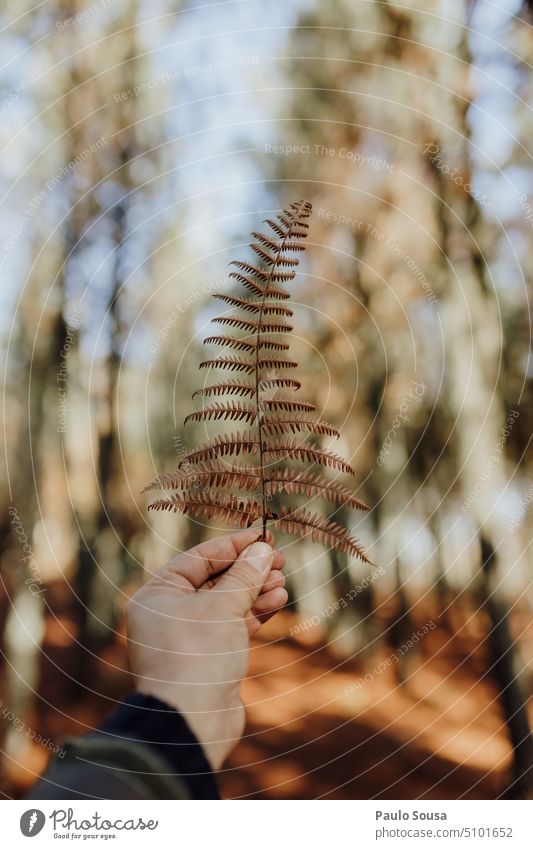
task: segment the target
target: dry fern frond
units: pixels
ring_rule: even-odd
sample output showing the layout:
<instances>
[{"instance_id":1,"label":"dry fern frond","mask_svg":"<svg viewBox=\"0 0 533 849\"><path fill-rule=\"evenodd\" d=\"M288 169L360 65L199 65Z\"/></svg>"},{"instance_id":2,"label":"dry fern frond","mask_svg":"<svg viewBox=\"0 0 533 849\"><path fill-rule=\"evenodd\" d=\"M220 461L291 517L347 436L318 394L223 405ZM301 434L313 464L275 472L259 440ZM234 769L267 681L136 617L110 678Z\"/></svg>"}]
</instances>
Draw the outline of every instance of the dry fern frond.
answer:
<instances>
[{"instance_id":1,"label":"dry fern frond","mask_svg":"<svg viewBox=\"0 0 533 849\"><path fill-rule=\"evenodd\" d=\"M303 537L309 534L314 542L319 542L331 548L335 548L358 557L365 562L370 563L366 554L356 538L352 536L346 528L301 508L294 509L282 508L279 514L271 513L267 517L272 521L275 528L290 534Z\"/></svg>"},{"instance_id":2,"label":"dry fern frond","mask_svg":"<svg viewBox=\"0 0 533 849\"><path fill-rule=\"evenodd\" d=\"M267 369L275 371L276 369L283 368L296 368L298 364L296 362L277 358L270 357L265 359L261 358L257 360L257 365L259 369Z\"/></svg>"},{"instance_id":3,"label":"dry fern frond","mask_svg":"<svg viewBox=\"0 0 533 849\"><path fill-rule=\"evenodd\" d=\"M253 332L257 332L259 325L259 320L244 319L237 316L221 316L213 319L213 323L220 323L226 325ZM289 332L293 330L293 327L282 322L271 322L262 321L261 325L263 332Z\"/></svg>"},{"instance_id":4,"label":"dry fern frond","mask_svg":"<svg viewBox=\"0 0 533 849\"><path fill-rule=\"evenodd\" d=\"M243 404L227 402L223 404L215 404L200 411L194 412L188 415L184 421L185 424L190 421L202 421L210 419L217 420L223 419L228 420L244 420L250 422L254 421L256 417L256 409Z\"/></svg>"},{"instance_id":5,"label":"dry fern frond","mask_svg":"<svg viewBox=\"0 0 533 849\"><path fill-rule=\"evenodd\" d=\"M303 411L307 412L316 410L316 406L312 403L306 402L295 401L291 399L280 398L278 399L267 399L261 402L262 409L269 410L294 411Z\"/></svg>"},{"instance_id":6,"label":"dry fern frond","mask_svg":"<svg viewBox=\"0 0 533 849\"><path fill-rule=\"evenodd\" d=\"M259 380L258 383L258 387L259 391L277 388L292 388L296 390L301 388L300 382L290 378L272 377L267 377Z\"/></svg>"},{"instance_id":7,"label":"dry fern frond","mask_svg":"<svg viewBox=\"0 0 533 849\"><path fill-rule=\"evenodd\" d=\"M248 432L222 435L187 453L183 456L178 465L178 469L190 464L199 463L223 457L236 455L244 453L254 455L259 451L259 438Z\"/></svg>"},{"instance_id":8,"label":"dry fern frond","mask_svg":"<svg viewBox=\"0 0 533 849\"><path fill-rule=\"evenodd\" d=\"M284 468L284 469L267 470L266 490L268 496L282 492L293 493L303 493L309 496L320 495L334 503L347 505L356 509L368 510L370 508L365 503L356 498L347 488L340 484L329 480L323 476L308 472L303 472L295 476L293 469Z\"/></svg>"},{"instance_id":9,"label":"dry fern frond","mask_svg":"<svg viewBox=\"0 0 533 849\"><path fill-rule=\"evenodd\" d=\"M352 475L354 474L352 467L338 455L333 453L305 443L301 443L297 438L291 438L277 443L269 444L264 450L264 456L272 460L279 461L298 460L303 462L314 463L337 470L342 473Z\"/></svg>"},{"instance_id":10,"label":"dry fern frond","mask_svg":"<svg viewBox=\"0 0 533 849\"><path fill-rule=\"evenodd\" d=\"M221 488L233 486L250 491L257 489L262 479L260 467L242 466L234 466L228 467L216 461L211 463L201 463L191 471L190 466L187 471L179 469L172 473L166 475L162 475L144 489L148 490L158 488L165 490L182 490L186 492L193 492L211 487Z\"/></svg>"},{"instance_id":11,"label":"dry fern frond","mask_svg":"<svg viewBox=\"0 0 533 849\"><path fill-rule=\"evenodd\" d=\"M256 388L254 384L247 383L243 381L231 381L227 382L205 387L194 392L192 396L193 400L197 395L210 396L217 396L225 394L242 395L250 397L255 397Z\"/></svg>"},{"instance_id":12,"label":"dry fern frond","mask_svg":"<svg viewBox=\"0 0 533 849\"><path fill-rule=\"evenodd\" d=\"M182 496L177 494L165 499L161 499L151 504L149 509L160 510L174 510L186 514L191 512L200 517L208 520L217 519L237 524L242 528L248 527L263 515L262 503L256 500L244 499L234 495L214 492L208 493L189 494Z\"/></svg>"},{"instance_id":13,"label":"dry fern frond","mask_svg":"<svg viewBox=\"0 0 533 849\"><path fill-rule=\"evenodd\" d=\"M280 496L320 497L333 504L367 510L367 506L340 483L310 470L294 468L294 462L320 466L353 476L353 469L341 456L308 441L309 436L339 437L339 433L332 425L316 416L313 404L279 394L279 390L299 390L299 381L283 376L284 370L297 368L297 363L282 355L288 350L287 335L294 329L285 320L294 314L285 303L291 297L284 287L295 277L298 257L305 248L311 204L299 201L293 203L273 220L267 219L269 233L253 232L252 250L256 257L253 261L233 260L229 277L244 288L248 295L217 293L213 296L233 310L213 319L214 324L223 325L227 332L207 337L204 343L235 351L240 355L223 355L203 361L199 368L242 372L248 379L227 379L201 388L193 394L193 398L217 400L188 415L184 422L231 421L245 422L249 430L217 436L182 456L175 472L157 477L146 489L162 489L169 494L150 505L153 510L175 510L209 520L220 520L246 527L261 519L264 533L268 522L278 529L297 536L304 536L367 561L366 553L346 528L303 507L285 505L276 511L270 502ZM242 497L235 492L255 493L252 497Z\"/></svg>"},{"instance_id":14,"label":"dry fern frond","mask_svg":"<svg viewBox=\"0 0 533 849\"><path fill-rule=\"evenodd\" d=\"M340 433L332 426L325 422L311 418L299 413L280 413L274 418L264 417L263 424L263 429L265 433L282 435L290 432L294 433L307 430L317 435L326 435L340 438Z\"/></svg>"},{"instance_id":15,"label":"dry fern frond","mask_svg":"<svg viewBox=\"0 0 533 849\"><path fill-rule=\"evenodd\" d=\"M212 359L204 361L199 364L199 368L220 368L232 371L244 371L250 374L254 374L256 369L255 364L251 361L241 359L234 357L229 357L225 358L221 357L220 358Z\"/></svg>"},{"instance_id":16,"label":"dry fern frond","mask_svg":"<svg viewBox=\"0 0 533 849\"><path fill-rule=\"evenodd\" d=\"M238 307L250 312L266 315L272 314L283 315L290 317L293 316L293 311L289 308L283 305L277 304L270 304L266 303L262 304L249 298L231 296L221 293L217 293L212 296L233 306Z\"/></svg>"}]
</instances>

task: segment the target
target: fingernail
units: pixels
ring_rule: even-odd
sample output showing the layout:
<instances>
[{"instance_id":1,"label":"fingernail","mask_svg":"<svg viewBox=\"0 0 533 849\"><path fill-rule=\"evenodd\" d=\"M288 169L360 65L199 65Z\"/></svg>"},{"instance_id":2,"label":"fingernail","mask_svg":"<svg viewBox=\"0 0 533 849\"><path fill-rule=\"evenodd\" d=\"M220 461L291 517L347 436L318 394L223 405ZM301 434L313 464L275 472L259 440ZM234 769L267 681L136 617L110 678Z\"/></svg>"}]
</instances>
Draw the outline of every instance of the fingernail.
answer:
<instances>
[{"instance_id":1,"label":"fingernail","mask_svg":"<svg viewBox=\"0 0 533 849\"><path fill-rule=\"evenodd\" d=\"M249 546L243 553L243 555L248 562L263 576L270 568L273 558L273 550L267 543L261 542L256 542Z\"/></svg>"}]
</instances>

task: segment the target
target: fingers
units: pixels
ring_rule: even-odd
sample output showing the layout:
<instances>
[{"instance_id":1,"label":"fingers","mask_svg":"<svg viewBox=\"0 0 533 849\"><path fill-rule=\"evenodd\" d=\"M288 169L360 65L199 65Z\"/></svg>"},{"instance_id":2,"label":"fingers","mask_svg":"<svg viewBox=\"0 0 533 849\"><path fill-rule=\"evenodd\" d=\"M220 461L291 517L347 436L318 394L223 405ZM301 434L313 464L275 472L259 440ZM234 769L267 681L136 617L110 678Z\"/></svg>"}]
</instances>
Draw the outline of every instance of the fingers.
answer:
<instances>
[{"instance_id":1,"label":"fingers","mask_svg":"<svg viewBox=\"0 0 533 849\"><path fill-rule=\"evenodd\" d=\"M260 591L261 594L277 586L285 586L286 581L283 573L279 570L272 568L265 581ZM222 574L214 577L208 580L200 587L199 591L207 591L213 589L220 581L223 576ZM276 554L274 551L274 557L273 566L276 559Z\"/></svg>"},{"instance_id":2,"label":"fingers","mask_svg":"<svg viewBox=\"0 0 533 849\"><path fill-rule=\"evenodd\" d=\"M254 606L246 618L246 622L249 634L252 636L258 631L260 627L272 617L287 604L288 598L288 592L282 587L277 587L261 595L254 604Z\"/></svg>"},{"instance_id":3,"label":"fingers","mask_svg":"<svg viewBox=\"0 0 533 849\"><path fill-rule=\"evenodd\" d=\"M270 531L267 530L265 536L265 540L274 550L274 560L272 565L272 569L276 570L280 570L284 567L286 560L284 553L274 548L275 542L273 535Z\"/></svg>"},{"instance_id":4,"label":"fingers","mask_svg":"<svg viewBox=\"0 0 533 849\"><path fill-rule=\"evenodd\" d=\"M235 562L221 578L211 592L219 595L219 604L224 606L227 612L231 615L244 617L253 606L260 593L261 589L269 576L274 558L274 553L270 545L264 542L255 542L241 553Z\"/></svg>"},{"instance_id":5,"label":"fingers","mask_svg":"<svg viewBox=\"0 0 533 849\"><path fill-rule=\"evenodd\" d=\"M274 549L274 559L272 565L272 570L281 570L284 568L286 560L284 553L278 550ZM273 545L273 542L269 544Z\"/></svg>"},{"instance_id":6,"label":"fingers","mask_svg":"<svg viewBox=\"0 0 533 849\"><path fill-rule=\"evenodd\" d=\"M257 616L275 613L287 604L288 596L287 590L283 587L276 587L259 596L252 609L253 614Z\"/></svg>"},{"instance_id":7,"label":"fingers","mask_svg":"<svg viewBox=\"0 0 533 849\"><path fill-rule=\"evenodd\" d=\"M182 553L173 558L163 568L159 574L161 578L171 578L175 575L186 579L194 588L198 589L211 577L226 569L235 562L243 550L256 541L261 534L261 528L255 528L219 536L201 543L188 551ZM272 535L267 532L267 536L273 540Z\"/></svg>"},{"instance_id":8,"label":"fingers","mask_svg":"<svg viewBox=\"0 0 533 849\"><path fill-rule=\"evenodd\" d=\"M268 575L266 580L261 589L260 593L260 597L265 594L269 592L269 591L278 587L285 587L285 577L281 571L272 568Z\"/></svg>"}]
</instances>

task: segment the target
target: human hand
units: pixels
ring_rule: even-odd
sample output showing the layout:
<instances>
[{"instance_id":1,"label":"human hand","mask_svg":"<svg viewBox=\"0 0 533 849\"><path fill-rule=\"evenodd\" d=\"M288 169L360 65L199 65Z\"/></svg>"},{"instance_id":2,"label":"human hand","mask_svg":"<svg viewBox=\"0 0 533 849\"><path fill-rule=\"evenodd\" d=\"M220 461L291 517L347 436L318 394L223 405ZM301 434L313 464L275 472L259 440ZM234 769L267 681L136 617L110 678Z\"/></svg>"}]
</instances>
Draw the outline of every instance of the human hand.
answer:
<instances>
[{"instance_id":1,"label":"human hand","mask_svg":"<svg viewBox=\"0 0 533 849\"><path fill-rule=\"evenodd\" d=\"M260 529L251 529L211 539L175 557L144 585L128 602L126 614L130 666L139 692L155 696L181 712L201 743L213 768L217 770L243 733L245 720L244 707L240 698L240 683L247 671L249 638L267 620L286 604L288 598L283 574L284 554L272 549L273 537L267 532L266 542L258 542Z\"/></svg>"}]
</instances>

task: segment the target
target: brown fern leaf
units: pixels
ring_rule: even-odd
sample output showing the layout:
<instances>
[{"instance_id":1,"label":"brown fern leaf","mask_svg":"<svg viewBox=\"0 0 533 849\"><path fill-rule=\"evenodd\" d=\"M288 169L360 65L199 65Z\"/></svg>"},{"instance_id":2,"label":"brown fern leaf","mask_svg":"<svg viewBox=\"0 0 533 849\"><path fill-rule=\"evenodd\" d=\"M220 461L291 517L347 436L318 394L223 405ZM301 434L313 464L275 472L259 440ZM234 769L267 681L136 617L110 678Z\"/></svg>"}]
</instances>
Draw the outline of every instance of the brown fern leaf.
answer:
<instances>
[{"instance_id":1,"label":"brown fern leaf","mask_svg":"<svg viewBox=\"0 0 533 849\"><path fill-rule=\"evenodd\" d=\"M258 382L258 390L261 391L272 390L276 388L291 388L297 390L301 388L300 382L290 378L272 377L268 377L261 378Z\"/></svg>"},{"instance_id":2,"label":"brown fern leaf","mask_svg":"<svg viewBox=\"0 0 533 849\"><path fill-rule=\"evenodd\" d=\"M276 240L260 232L252 231L252 236L258 240L263 246L275 252L279 251L279 241ZM286 234L282 232L281 237L285 238Z\"/></svg>"},{"instance_id":3,"label":"brown fern leaf","mask_svg":"<svg viewBox=\"0 0 533 849\"><path fill-rule=\"evenodd\" d=\"M316 410L316 406L313 404L308 402L294 401L290 399L281 398L283 399L266 399L261 402L261 407L266 410L273 411L271 410L310 412Z\"/></svg>"},{"instance_id":4,"label":"brown fern leaf","mask_svg":"<svg viewBox=\"0 0 533 849\"><path fill-rule=\"evenodd\" d=\"M257 343L257 347L261 349L272 350L288 350L290 346L285 342L280 342L279 340L261 336L261 337Z\"/></svg>"},{"instance_id":5,"label":"brown fern leaf","mask_svg":"<svg viewBox=\"0 0 533 849\"><path fill-rule=\"evenodd\" d=\"M213 396L217 396L225 394L229 394L253 397L255 396L256 388L254 384L250 384L242 381L232 381L204 387L194 392L192 396L193 400L197 396L202 396L206 397Z\"/></svg>"},{"instance_id":6,"label":"brown fern leaf","mask_svg":"<svg viewBox=\"0 0 533 849\"><path fill-rule=\"evenodd\" d=\"M205 486L210 476L225 472L226 470L221 464L214 462L212 463L199 463L193 467L188 465L182 469L178 468L174 472L159 476L147 486L142 492L156 488L166 490L195 490Z\"/></svg>"},{"instance_id":7,"label":"brown fern leaf","mask_svg":"<svg viewBox=\"0 0 533 849\"><path fill-rule=\"evenodd\" d=\"M232 279L234 279L240 282L247 289L253 294L257 295L262 298L263 292L263 288L260 283L256 282L251 276L239 273L240 272L231 272L228 276Z\"/></svg>"},{"instance_id":8,"label":"brown fern leaf","mask_svg":"<svg viewBox=\"0 0 533 849\"><path fill-rule=\"evenodd\" d=\"M299 242L291 242L287 244L286 250L290 252L302 252L304 251L306 246L303 243Z\"/></svg>"},{"instance_id":9,"label":"brown fern leaf","mask_svg":"<svg viewBox=\"0 0 533 849\"><path fill-rule=\"evenodd\" d=\"M291 226L294 222L293 217L286 212L284 215L277 215L278 220L282 223L286 231L291 229Z\"/></svg>"},{"instance_id":10,"label":"brown fern leaf","mask_svg":"<svg viewBox=\"0 0 533 849\"><path fill-rule=\"evenodd\" d=\"M257 332L259 325L259 321L251 319L244 319L237 316L229 315L231 316L222 316L212 319L212 323L217 323L253 332ZM275 321L262 321L261 326L262 332L289 332L293 330L293 327L283 322Z\"/></svg>"},{"instance_id":11,"label":"brown fern leaf","mask_svg":"<svg viewBox=\"0 0 533 849\"><path fill-rule=\"evenodd\" d=\"M254 352L256 348L256 343L247 341L248 340L225 336L212 336L205 339L203 345L215 344L224 347L229 347L237 350L241 350L250 353Z\"/></svg>"},{"instance_id":12,"label":"brown fern leaf","mask_svg":"<svg viewBox=\"0 0 533 849\"><path fill-rule=\"evenodd\" d=\"M199 364L199 368L220 368L232 371L243 371L249 374L254 374L256 368L253 362L234 357L225 358L224 357L204 361Z\"/></svg>"},{"instance_id":13,"label":"brown fern leaf","mask_svg":"<svg viewBox=\"0 0 533 849\"><path fill-rule=\"evenodd\" d=\"M249 312L266 315L270 314L283 315L289 317L293 316L293 311L286 307L277 303L271 304L265 303L263 304L259 301L248 298L227 295L223 293L217 293L212 296L235 307L239 307Z\"/></svg>"},{"instance_id":14,"label":"brown fern leaf","mask_svg":"<svg viewBox=\"0 0 533 849\"><path fill-rule=\"evenodd\" d=\"M296 368L298 364L296 362L288 360L272 358L264 359L260 358L256 362L259 369L266 369L275 370L281 368Z\"/></svg>"},{"instance_id":15,"label":"brown fern leaf","mask_svg":"<svg viewBox=\"0 0 533 849\"><path fill-rule=\"evenodd\" d=\"M287 227L282 227L278 224L267 218L264 223L268 224L269 226L274 232L277 235L281 238L284 238L287 234ZM257 237L257 234L253 233L251 234Z\"/></svg>"},{"instance_id":16,"label":"brown fern leaf","mask_svg":"<svg viewBox=\"0 0 533 849\"><path fill-rule=\"evenodd\" d=\"M217 323L246 330L255 330L257 326L257 322L252 319L246 319L231 315L228 316L224 315L212 319L212 323Z\"/></svg>"},{"instance_id":17,"label":"brown fern leaf","mask_svg":"<svg viewBox=\"0 0 533 849\"><path fill-rule=\"evenodd\" d=\"M297 272L294 270L289 271L276 268L277 269L273 270L270 278L272 282L287 282L295 278Z\"/></svg>"},{"instance_id":18,"label":"brown fern leaf","mask_svg":"<svg viewBox=\"0 0 533 849\"><path fill-rule=\"evenodd\" d=\"M366 563L371 563L362 547L356 538L351 535L347 529L334 522L325 519L304 509L298 509L282 508L279 515L270 511L268 517L272 521L275 528L287 533L300 537L311 536L313 542L319 542L331 548L338 549L353 556L357 557Z\"/></svg>"},{"instance_id":19,"label":"brown fern leaf","mask_svg":"<svg viewBox=\"0 0 533 849\"><path fill-rule=\"evenodd\" d=\"M338 483L330 481L325 477L309 472L295 473L292 469L284 468L280 469L269 469L266 484L267 495L273 495L281 492L306 494L310 497L320 495L334 503L347 505L356 509L369 510L368 506L357 498L345 487Z\"/></svg>"},{"instance_id":20,"label":"brown fern leaf","mask_svg":"<svg viewBox=\"0 0 533 849\"><path fill-rule=\"evenodd\" d=\"M188 452L183 456L178 464L178 468L182 468L190 464L200 463L224 457L243 454L256 455L259 451L260 444L258 437L250 432L236 433L226 434L216 437L199 447Z\"/></svg>"},{"instance_id":21,"label":"brown fern leaf","mask_svg":"<svg viewBox=\"0 0 533 849\"><path fill-rule=\"evenodd\" d=\"M279 461L298 460L302 462L314 463L337 470L342 473L351 475L355 474L353 468L342 458L336 454L308 444L302 444L297 438L293 437L273 444L265 444L263 448L263 456L273 461Z\"/></svg>"},{"instance_id":22,"label":"brown fern leaf","mask_svg":"<svg viewBox=\"0 0 533 849\"><path fill-rule=\"evenodd\" d=\"M289 317L293 316L293 312L286 307L276 302L272 303L265 302L264 306L262 311L264 315L284 315Z\"/></svg>"},{"instance_id":23,"label":"brown fern leaf","mask_svg":"<svg viewBox=\"0 0 533 849\"><path fill-rule=\"evenodd\" d=\"M264 288L261 283L254 280L252 276L243 274L238 272L230 272L229 277L238 281L253 294L257 295L262 298L265 297L269 297L278 300L286 300L290 298L290 293L274 285L269 285L268 288Z\"/></svg>"},{"instance_id":24,"label":"brown fern leaf","mask_svg":"<svg viewBox=\"0 0 533 849\"><path fill-rule=\"evenodd\" d=\"M266 271L253 264L242 261L233 261L229 264L234 266L247 273L247 275L251 275L266 284L270 278L268 271ZM230 278L234 273L233 271L229 274Z\"/></svg>"},{"instance_id":25,"label":"brown fern leaf","mask_svg":"<svg viewBox=\"0 0 533 849\"><path fill-rule=\"evenodd\" d=\"M270 236L267 236L263 233L252 232L252 236L260 242L263 247L267 248L271 251L278 252L280 248L280 239L274 239ZM305 245L301 242L288 241L284 247L284 251L305 251ZM261 246L253 245L251 246L258 252L257 248ZM294 230L290 231L293 237L295 235ZM283 234L282 241L286 238L286 234ZM307 236L307 233L303 233L303 237ZM270 259L274 259L271 256Z\"/></svg>"},{"instance_id":26,"label":"brown fern leaf","mask_svg":"<svg viewBox=\"0 0 533 849\"><path fill-rule=\"evenodd\" d=\"M307 417L302 414L294 413L285 414L281 413L274 418L264 418L262 422L262 428L265 433L282 435L290 432L294 433L305 430L315 434L333 436L339 439L340 433L334 427L326 422Z\"/></svg>"},{"instance_id":27,"label":"brown fern leaf","mask_svg":"<svg viewBox=\"0 0 533 849\"><path fill-rule=\"evenodd\" d=\"M267 251L260 245L256 243L252 243L251 246L252 250L257 254L262 262L268 266L274 265L276 262L276 255L277 249L278 248L274 247L274 256Z\"/></svg>"},{"instance_id":28,"label":"brown fern leaf","mask_svg":"<svg viewBox=\"0 0 533 849\"><path fill-rule=\"evenodd\" d=\"M300 381L282 376L285 370L297 368L297 363L275 353L289 350L289 345L279 337L294 329L284 320L294 312L283 303L291 297L285 287L294 277L308 234L311 205L303 200L293 203L273 220L267 218L269 233L254 231L250 248L255 256L252 260L233 260L229 277L247 291L248 295L217 293L213 297L237 311L215 317L212 322L231 329L232 333L208 336L203 343L242 352L240 356L221 356L201 362L200 368L218 368L247 375L248 379L225 379L197 390L192 397L221 399L187 415L185 422L236 421L247 423L247 430L221 435L185 453L174 472L159 477L146 488L168 490L168 496L153 503L150 509L179 511L207 520L221 520L247 527L257 520L262 520L264 537L267 521L282 531L307 537L367 561L366 556L359 543L346 528L303 507L283 506L277 513L268 502L274 497L320 497L333 504L360 509L369 509L347 487L309 469L298 470L289 464L297 462L320 466L344 474L354 474L352 467L340 456L292 435L303 432L318 436L339 437L339 432L331 424L312 415L316 408L309 402L292 400L278 390L300 390ZM240 492L257 493L256 497L240 497Z\"/></svg>"},{"instance_id":29,"label":"brown fern leaf","mask_svg":"<svg viewBox=\"0 0 533 849\"><path fill-rule=\"evenodd\" d=\"M191 513L208 521L218 519L233 524L238 524L242 529L250 526L258 519L262 517L263 510L261 502L236 496L217 492L209 493L201 492L197 494L189 494L181 496L175 494L167 499L161 499L149 505L149 509L156 510L171 510L185 514Z\"/></svg>"},{"instance_id":30,"label":"brown fern leaf","mask_svg":"<svg viewBox=\"0 0 533 849\"><path fill-rule=\"evenodd\" d=\"M255 407L249 407L243 404L227 402L223 404L215 404L200 411L194 412L190 414L185 418L184 423L190 422L197 422L207 420L245 420L249 422L253 422L257 415L257 411Z\"/></svg>"},{"instance_id":31,"label":"brown fern leaf","mask_svg":"<svg viewBox=\"0 0 533 849\"><path fill-rule=\"evenodd\" d=\"M261 313L261 303L253 299L234 296L223 293L215 293L212 297L222 301L234 307L239 307L247 311L254 313Z\"/></svg>"},{"instance_id":32,"label":"brown fern leaf","mask_svg":"<svg viewBox=\"0 0 533 849\"><path fill-rule=\"evenodd\" d=\"M261 327L262 332L285 333L290 333L294 327L284 322L268 320L262 322Z\"/></svg>"},{"instance_id":33,"label":"brown fern leaf","mask_svg":"<svg viewBox=\"0 0 533 849\"><path fill-rule=\"evenodd\" d=\"M210 463L199 463L192 471L189 465L186 470L177 469L174 473L162 475L145 488L147 490L157 488L165 490L179 490L196 492L202 489L236 487L241 490L253 491L261 485L261 467L239 466L235 465L227 466L215 461Z\"/></svg>"},{"instance_id":34,"label":"brown fern leaf","mask_svg":"<svg viewBox=\"0 0 533 849\"><path fill-rule=\"evenodd\" d=\"M300 261L296 258L291 258L285 255L281 255L277 261L278 265L282 267L297 267Z\"/></svg>"},{"instance_id":35,"label":"brown fern leaf","mask_svg":"<svg viewBox=\"0 0 533 849\"><path fill-rule=\"evenodd\" d=\"M278 300L286 300L290 298L290 293L278 287L270 285L264 292L265 297L269 297Z\"/></svg>"}]
</instances>

